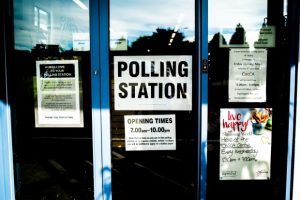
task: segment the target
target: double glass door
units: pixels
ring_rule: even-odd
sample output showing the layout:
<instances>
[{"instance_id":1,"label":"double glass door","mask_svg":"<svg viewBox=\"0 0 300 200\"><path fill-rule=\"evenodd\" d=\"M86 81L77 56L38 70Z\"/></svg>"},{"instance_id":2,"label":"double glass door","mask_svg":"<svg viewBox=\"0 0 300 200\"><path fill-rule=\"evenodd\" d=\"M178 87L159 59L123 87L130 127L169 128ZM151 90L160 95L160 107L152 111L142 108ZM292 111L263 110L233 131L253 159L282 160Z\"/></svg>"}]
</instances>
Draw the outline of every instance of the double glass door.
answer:
<instances>
[{"instance_id":1,"label":"double glass door","mask_svg":"<svg viewBox=\"0 0 300 200\"><path fill-rule=\"evenodd\" d=\"M213 0L203 1L184 0L166 1L132 0L124 1L50 0L13 0L13 35L8 38L11 43L9 62L9 83L11 87L12 111L13 152L16 199L81 199L148 200L181 199L190 200L203 199L214 200L220 197L224 199L285 199L286 184L289 95L289 79L287 27L287 14L284 9L284 2L244 0L238 3L228 0L222 2Z\"/></svg>"}]
</instances>

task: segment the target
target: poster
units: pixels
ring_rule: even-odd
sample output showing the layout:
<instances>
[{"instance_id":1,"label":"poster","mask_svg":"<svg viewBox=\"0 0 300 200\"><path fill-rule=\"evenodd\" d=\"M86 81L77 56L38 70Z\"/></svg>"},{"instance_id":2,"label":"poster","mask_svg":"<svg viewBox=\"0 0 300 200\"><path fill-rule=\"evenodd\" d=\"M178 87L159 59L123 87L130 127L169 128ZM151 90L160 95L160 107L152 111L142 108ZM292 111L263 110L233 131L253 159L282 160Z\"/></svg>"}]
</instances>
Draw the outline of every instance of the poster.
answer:
<instances>
[{"instance_id":1,"label":"poster","mask_svg":"<svg viewBox=\"0 0 300 200\"><path fill-rule=\"evenodd\" d=\"M259 49L252 51L248 49L237 48L239 49L230 49L229 62L229 85L228 90L229 94L229 102L266 102L266 83L267 53L267 49Z\"/></svg>"},{"instance_id":2,"label":"poster","mask_svg":"<svg viewBox=\"0 0 300 200\"><path fill-rule=\"evenodd\" d=\"M114 56L114 86L115 110L192 110L192 56Z\"/></svg>"},{"instance_id":3,"label":"poster","mask_svg":"<svg viewBox=\"0 0 300 200\"><path fill-rule=\"evenodd\" d=\"M90 37L89 33L73 33L73 51L90 51Z\"/></svg>"},{"instance_id":4,"label":"poster","mask_svg":"<svg viewBox=\"0 0 300 200\"><path fill-rule=\"evenodd\" d=\"M113 51L127 51L128 47L128 40L127 33L125 32L117 32L110 30L110 50Z\"/></svg>"},{"instance_id":5,"label":"poster","mask_svg":"<svg viewBox=\"0 0 300 200\"><path fill-rule=\"evenodd\" d=\"M265 25L263 25L259 33L259 37L257 41L255 41L254 46L256 48L274 48L276 46L275 43L275 35L276 31L275 26Z\"/></svg>"},{"instance_id":6,"label":"poster","mask_svg":"<svg viewBox=\"0 0 300 200\"><path fill-rule=\"evenodd\" d=\"M225 108L220 110L220 180L266 180L270 179L270 174L271 170L270 166L271 158L272 122L272 108L237 108L227 109Z\"/></svg>"},{"instance_id":7,"label":"poster","mask_svg":"<svg viewBox=\"0 0 300 200\"><path fill-rule=\"evenodd\" d=\"M125 129L125 141L126 151L135 151L156 150L176 150L176 134L175 115L124 115Z\"/></svg>"},{"instance_id":8,"label":"poster","mask_svg":"<svg viewBox=\"0 0 300 200\"><path fill-rule=\"evenodd\" d=\"M78 60L44 60L42 61L36 61L36 98L35 119L35 123L36 127L83 127L83 119L82 112L80 108L79 82L78 65Z\"/></svg>"}]
</instances>

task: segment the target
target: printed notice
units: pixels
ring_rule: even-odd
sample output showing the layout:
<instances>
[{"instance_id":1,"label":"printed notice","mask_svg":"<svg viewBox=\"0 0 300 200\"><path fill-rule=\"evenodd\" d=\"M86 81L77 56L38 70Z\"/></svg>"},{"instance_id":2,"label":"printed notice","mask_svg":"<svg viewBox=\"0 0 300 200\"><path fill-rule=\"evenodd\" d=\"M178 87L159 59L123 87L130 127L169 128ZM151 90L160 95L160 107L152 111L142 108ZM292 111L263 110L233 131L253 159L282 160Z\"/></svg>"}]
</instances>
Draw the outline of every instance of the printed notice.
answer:
<instances>
[{"instance_id":1,"label":"printed notice","mask_svg":"<svg viewBox=\"0 0 300 200\"><path fill-rule=\"evenodd\" d=\"M126 151L136 151L157 150L176 150L176 142L175 115L124 115L125 127L125 139Z\"/></svg>"},{"instance_id":2,"label":"printed notice","mask_svg":"<svg viewBox=\"0 0 300 200\"><path fill-rule=\"evenodd\" d=\"M272 136L272 108L254 108L250 109L246 108L236 109L221 109L220 120L220 180L266 180L270 179L271 142Z\"/></svg>"},{"instance_id":3,"label":"printed notice","mask_svg":"<svg viewBox=\"0 0 300 200\"><path fill-rule=\"evenodd\" d=\"M271 48L275 47L275 35L276 31L275 26L265 25L263 25L263 26L260 30L258 41L255 42L254 45L255 48Z\"/></svg>"},{"instance_id":4,"label":"printed notice","mask_svg":"<svg viewBox=\"0 0 300 200\"><path fill-rule=\"evenodd\" d=\"M114 86L115 110L192 110L192 56L114 56Z\"/></svg>"},{"instance_id":5,"label":"printed notice","mask_svg":"<svg viewBox=\"0 0 300 200\"><path fill-rule=\"evenodd\" d=\"M36 127L83 127L83 121L82 114L80 110L79 84L78 65L78 60L46 60L44 61L36 61L36 78L37 82L36 87L36 100L35 117Z\"/></svg>"},{"instance_id":6,"label":"printed notice","mask_svg":"<svg viewBox=\"0 0 300 200\"><path fill-rule=\"evenodd\" d=\"M267 49L258 49L251 51L248 49L239 49L230 49L229 66L229 86L228 90L229 94L229 102L266 102L266 76L267 54Z\"/></svg>"}]
</instances>

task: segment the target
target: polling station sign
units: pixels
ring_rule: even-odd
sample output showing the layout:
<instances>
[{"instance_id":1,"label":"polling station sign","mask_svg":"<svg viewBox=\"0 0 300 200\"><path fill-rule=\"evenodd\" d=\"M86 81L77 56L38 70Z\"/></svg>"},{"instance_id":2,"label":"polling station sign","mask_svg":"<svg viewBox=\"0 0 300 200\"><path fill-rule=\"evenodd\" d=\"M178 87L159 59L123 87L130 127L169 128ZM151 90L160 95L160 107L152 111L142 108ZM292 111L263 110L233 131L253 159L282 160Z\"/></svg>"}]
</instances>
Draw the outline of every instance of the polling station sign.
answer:
<instances>
[{"instance_id":1,"label":"polling station sign","mask_svg":"<svg viewBox=\"0 0 300 200\"><path fill-rule=\"evenodd\" d=\"M188 55L182 55L178 56L114 56L114 86L115 110L182 110L180 111L188 110L192 110L192 56Z\"/></svg>"}]
</instances>

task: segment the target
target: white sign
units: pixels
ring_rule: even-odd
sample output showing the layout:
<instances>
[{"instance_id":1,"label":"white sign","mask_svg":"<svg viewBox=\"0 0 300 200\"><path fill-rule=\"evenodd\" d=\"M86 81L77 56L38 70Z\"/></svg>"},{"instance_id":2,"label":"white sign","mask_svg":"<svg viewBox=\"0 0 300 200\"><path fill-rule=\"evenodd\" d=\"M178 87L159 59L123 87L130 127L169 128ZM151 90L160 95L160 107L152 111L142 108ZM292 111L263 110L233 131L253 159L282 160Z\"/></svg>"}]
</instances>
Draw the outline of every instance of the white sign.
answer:
<instances>
[{"instance_id":1,"label":"white sign","mask_svg":"<svg viewBox=\"0 0 300 200\"><path fill-rule=\"evenodd\" d=\"M90 37L89 33L73 33L73 51L90 51Z\"/></svg>"},{"instance_id":2,"label":"white sign","mask_svg":"<svg viewBox=\"0 0 300 200\"><path fill-rule=\"evenodd\" d=\"M152 150L176 150L176 142L175 115L124 115L125 127L125 141L126 151L131 151Z\"/></svg>"},{"instance_id":3,"label":"white sign","mask_svg":"<svg viewBox=\"0 0 300 200\"><path fill-rule=\"evenodd\" d=\"M275 26L264 25L260 30L258 41L255 42L254 45L255 48L271 48L275 47Z\"/></svg>"},{"instance_id":4,"label":"white sign","mask_svg":"<svg viewBox=\"0 0 300 200\"><path fill-rule=\"evenodd\" d=\"M42 61L36 61L36 78L37 82L36 87L37 102L36 103L37 107L35 110L35 117L36 127L83 127L83 118L80 109L79 84L78 64L78 60L44 60Z\"/></svg>"},{"instance_id":5,"label":"white sign","mask_svg":"<svg viewBox=\"0 0 300 200\"><path fill-rule=\"evenodd\" d=\"M228 90L229 94L229 102L266 102L266 79L267 57L267 49L258 49L251 51L248 49L240 49L230 49L229 66L229 86Z\"/></svg>"},{"instance_id":6,"label":"white sign","mask_svg":"<svg viewBox=\"0 0 300 200\"><path fill-rule=\"evenodd\" d=\"M113 51L127 51L128 47L128 43L127 34L126 32L115 32L111 31L110 34L110 50Z\"/></svg>"},{"instance_id":7,"label":"white sign","mask_svg":"<svg viewBox=\"0 0 300 200\"><path fill-rule=\"evenodd\" d=\"M114 82L115 110L192 110L192 56L114 56Z\"/></svg>"},{"instance_id":8,"label":"white sign","mask_svg":"<svg viewBox=\"0 0 300 200\"><path fill-rule=\"evenodd\" d=\"M260 179L265 180L270 179L270 175L271 167L270 169L271 151L272 129L272 108L263 108L249 109L243 108L241 109L221 109L220 122L220 180L241 180Z\"/></svg>"}]
</instances>

